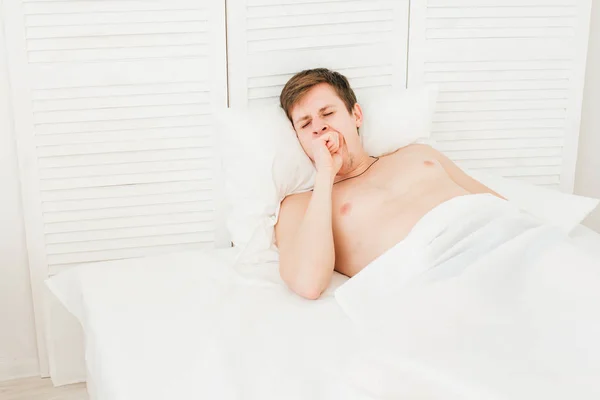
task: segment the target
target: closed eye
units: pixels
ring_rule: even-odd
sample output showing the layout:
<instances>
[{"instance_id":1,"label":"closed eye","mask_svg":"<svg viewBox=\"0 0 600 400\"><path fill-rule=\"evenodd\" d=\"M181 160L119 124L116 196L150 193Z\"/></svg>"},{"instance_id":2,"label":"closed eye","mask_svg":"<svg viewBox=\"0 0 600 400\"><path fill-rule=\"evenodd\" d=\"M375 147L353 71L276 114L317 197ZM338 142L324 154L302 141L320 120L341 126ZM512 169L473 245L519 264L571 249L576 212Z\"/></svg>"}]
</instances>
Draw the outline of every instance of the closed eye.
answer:
<instances>
[{"instance_id":1,"label":"closed eye","mask_svg":"<svg viewBox=\"0 0 600 400\"><path fill-rule=\"evenodd\" d=\"M303 129L307 127L310 123L310 121L301 126L301 129ZM329 112L322 115L327 116L334 114L333 113L335 112L331 111L333 112Z\"/></svg>"}]
</instances>

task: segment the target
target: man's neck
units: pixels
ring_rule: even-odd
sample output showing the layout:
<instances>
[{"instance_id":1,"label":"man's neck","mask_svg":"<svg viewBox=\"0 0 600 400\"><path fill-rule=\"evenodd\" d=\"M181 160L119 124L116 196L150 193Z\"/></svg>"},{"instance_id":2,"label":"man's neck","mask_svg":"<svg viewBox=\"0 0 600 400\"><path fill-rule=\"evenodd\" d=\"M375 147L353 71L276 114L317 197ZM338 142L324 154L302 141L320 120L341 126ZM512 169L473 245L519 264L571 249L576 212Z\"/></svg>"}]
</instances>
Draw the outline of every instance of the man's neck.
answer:
<instances>
[{"instance_id":1,"label":"man's neck","mask_svg":"<svg viewBox=\"0 0 600 400\"><path fill-rule=\"evenodd\" d=\"M374 161L374 158L363 152L361 155L350 160L350 164L348 170L343 172L342 174L338 173L335 179L335 183L354 177L358 176L364 173L371 166Z\"/></svg>"}]
</instances>

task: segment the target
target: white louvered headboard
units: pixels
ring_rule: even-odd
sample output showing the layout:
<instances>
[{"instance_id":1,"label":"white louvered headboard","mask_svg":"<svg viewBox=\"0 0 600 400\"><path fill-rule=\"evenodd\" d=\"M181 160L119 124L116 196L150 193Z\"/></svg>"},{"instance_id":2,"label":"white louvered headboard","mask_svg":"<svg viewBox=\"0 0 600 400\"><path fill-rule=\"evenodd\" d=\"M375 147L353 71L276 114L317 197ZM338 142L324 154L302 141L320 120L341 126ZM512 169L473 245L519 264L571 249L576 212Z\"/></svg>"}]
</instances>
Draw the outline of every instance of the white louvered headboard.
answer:
<instances>
[{"instance_id":1,"label":"white louvered headboard","mask_svg":"<svg viewBox=\"0 0 600 400\"><path fill-rule=\"evenodd\" d=\"M54 372L61 370L59 353L69 348L68 335L62 334L58 309L45 310L43 282L48 276L76 264L225 245L229 244L219 202L217 156L211 113L214 108L276 102L283 85L295 73L305 68L328 67L348 76L360 99L361 92L377 87L402 87L435 82L441 91L432 134L439 148L465 168L480 169L571 192L575 166L591 0L89 0L3 0L3 12L25 220L42 376L48 376L47 342L52 348ZM45 319L50 322L49 340L45 334Z\"/></svg>"},{"instance_id":2,"label":"white louvered headboard","mask_svg":"<svg viewBox=\"0 0 600 400\"><path fill-rule=\"evenodd\" d=\"M3 6L12 100L17 142L39 353L43 377L47 375L43 280L65 268L82 263L134 257L208 247L224 241L215 202L215 148L209 114L214 107L227 107L225 5L218 1L166 0L147 1L141 0L71 1L5 0Z\"/></svg>"},{"instance_id":3,"label":"white louvered headboard","mask_svg":"<svg viewBox=\"0 0 600 400\"><path fill-rule=\"evenodd\" d=\"M230 106L235 107L276 101L285 83L295 73L307 68L324 67L334 69L347 76L359 93L362 88L387 86L404 87L406 82L407 49L409 5L409 0L337 0L324 2L313 0L228 0L228 31Z\"/></svg>"},{"instance_id":4,"label":"white louvered headboard","mask_svg":"<svg viewBox=\"0 0 600 400\"><path fill-rule=\"evenodd\" d=\"M438 147L464 168L485 169L491 173L569 192L573 191L582 97L585 73L591 0L421 0L411 2L408 84L436 83L441 91L431 136L438 141Z\"/></svg>"}]
</instances>

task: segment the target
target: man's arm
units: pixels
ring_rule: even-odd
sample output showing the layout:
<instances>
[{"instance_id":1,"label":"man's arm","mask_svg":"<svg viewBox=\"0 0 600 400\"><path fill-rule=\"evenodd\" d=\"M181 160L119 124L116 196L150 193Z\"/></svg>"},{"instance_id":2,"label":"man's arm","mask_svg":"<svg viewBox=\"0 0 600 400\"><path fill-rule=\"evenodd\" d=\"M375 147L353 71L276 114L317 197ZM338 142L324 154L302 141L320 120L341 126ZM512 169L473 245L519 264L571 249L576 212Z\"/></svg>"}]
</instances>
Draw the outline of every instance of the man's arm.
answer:
<instances>
[{"instance_id":1,"label":"man's arm","mask_svg":"<svg viewBox=\"0 0 600 400\"><path fill-rule=\"evenodd\" d=\"M427 145L414 145L419 146L433 158L438 160L449 176L454 182L468 191L473 194L482 193L489 193L502 199L506 199L499 194L468 175L446 156L440 152Z\"/></svg>"},{"instance_id":2,"label":"man's arm","mask_svg":"<svg viewBox=\"0 0 600 400\"><path fill-rule=\"evenodd\" d=\"M277 244L280 254L280 275L289 288L298 294L309 299L317 299L328 286L334 270L335 256L332 226L332 195L333 177L328 174L317 174L313 192L307 205L306 196L297 195L288 197L282 202L279 220L275 228Z\"/></svg>"},{"instance_id":3,"label":"man's arm","mask_svg":"<svg viewBox=\"0 0 600 400\"><path fill-rule=\"evenodd\" d=\"M311 143L317 171L312 195L308 203L300 201L301 196L292 196L282 202L279 221L275 228L276 238L280 252L280 274L290 289L302 296L309 299L317 299L328 286L333 273L335 262L335 253L332 222L332 193L335 176L340 169L343 161L340 151L339 138L336 133L330 132L320 136Z\"/></svg>"}]
</instances>

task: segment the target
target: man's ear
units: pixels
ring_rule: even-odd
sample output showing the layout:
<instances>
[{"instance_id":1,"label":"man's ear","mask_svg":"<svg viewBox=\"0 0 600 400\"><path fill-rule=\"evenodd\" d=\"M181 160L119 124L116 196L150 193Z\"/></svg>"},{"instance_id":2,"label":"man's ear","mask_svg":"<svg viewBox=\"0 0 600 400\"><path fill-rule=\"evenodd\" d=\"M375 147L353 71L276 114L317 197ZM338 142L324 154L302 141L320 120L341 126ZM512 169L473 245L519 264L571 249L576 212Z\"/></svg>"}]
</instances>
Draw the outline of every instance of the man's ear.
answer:
<instances>
[{"instance_id":1,"label":"man's ear","mask_svg":"<svg viewBox=\"0 0 600 400\"><path fill-rule=\"evenodd\" d=\"M358 103L355 103L354 107L353 108L353 116L354 114L357 129L361 127L363 123L363 114L362 109Z\"/></svg>"}]
</instances>

